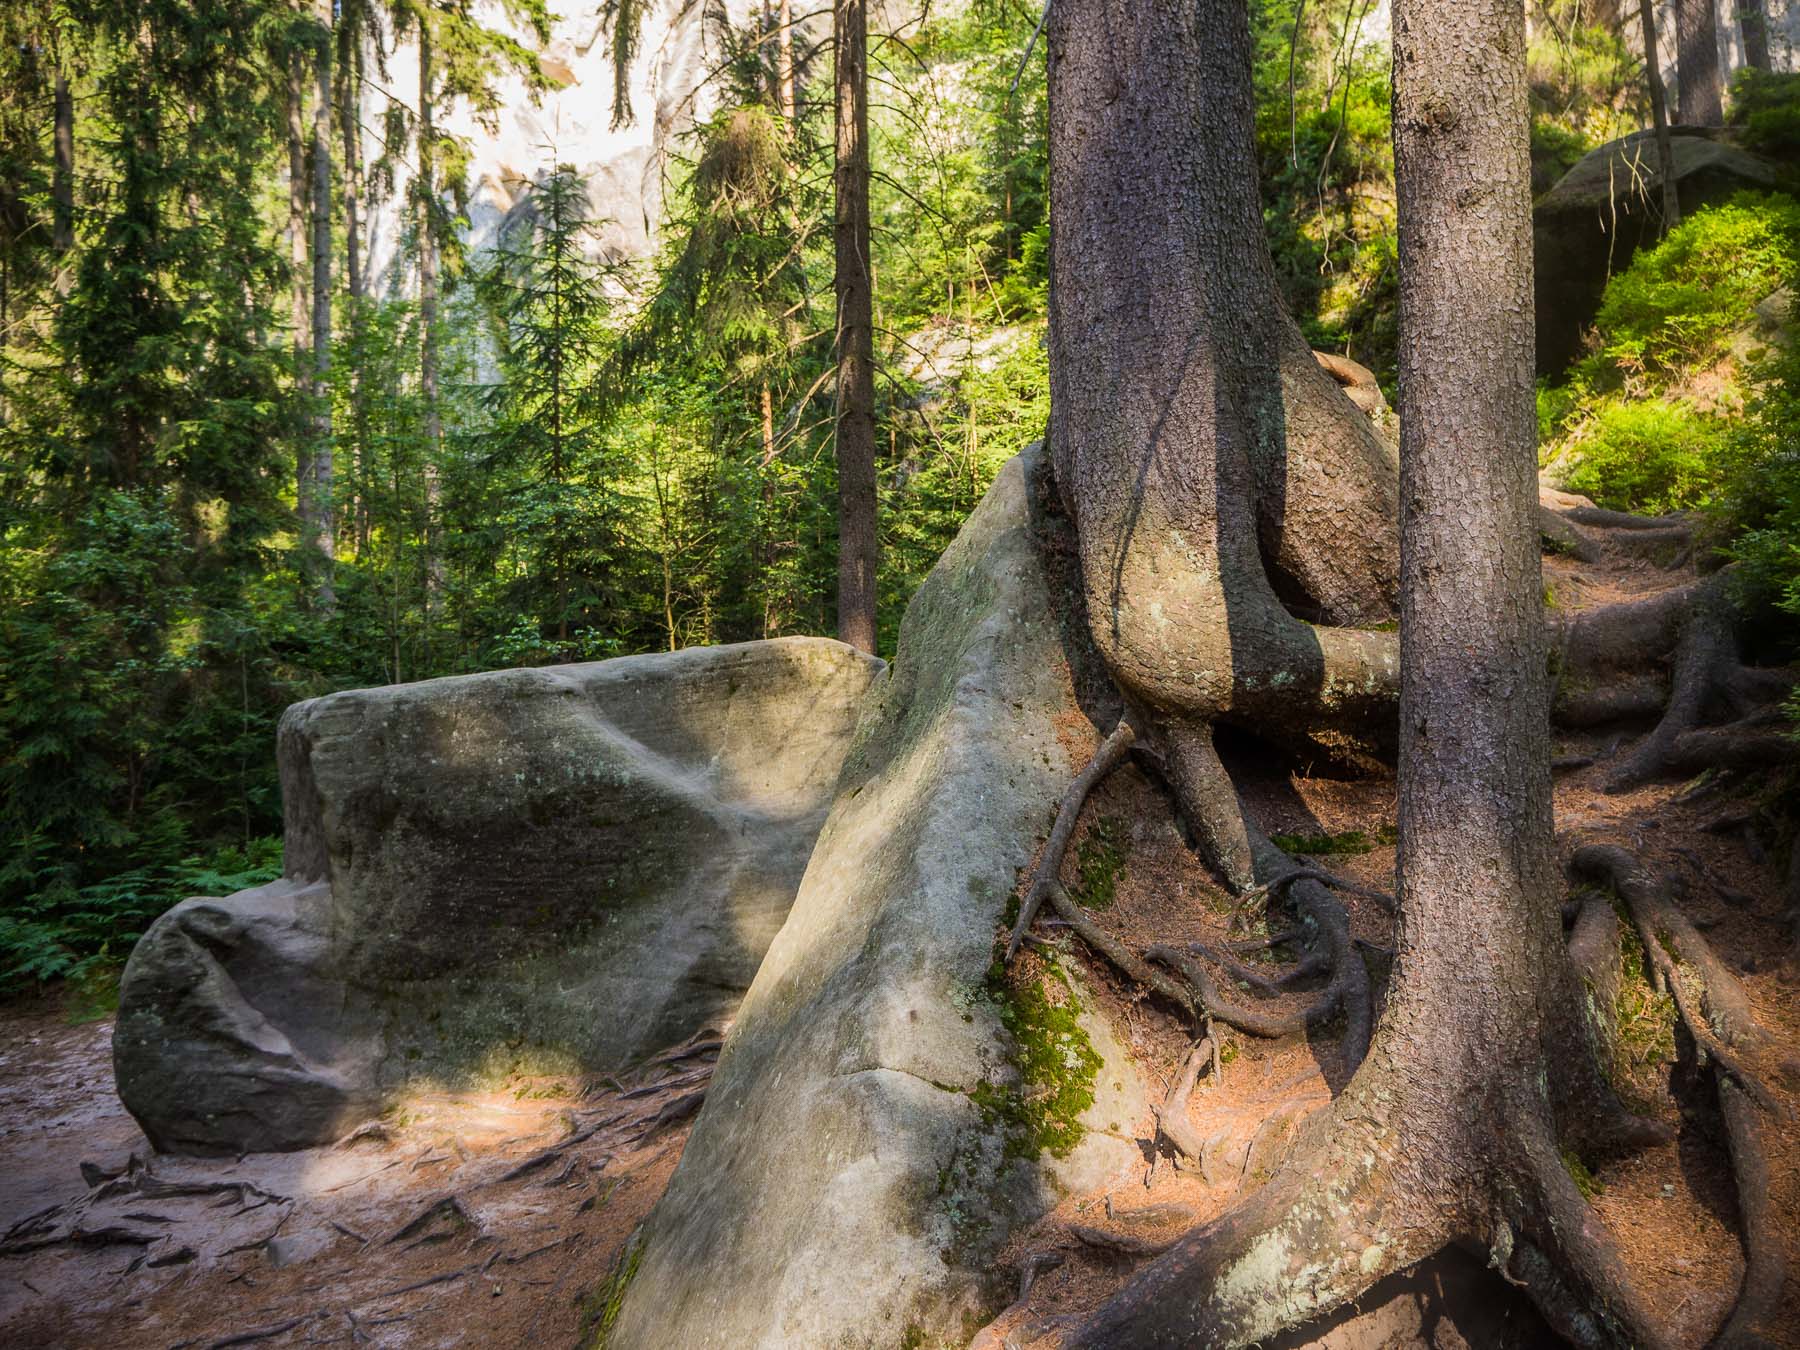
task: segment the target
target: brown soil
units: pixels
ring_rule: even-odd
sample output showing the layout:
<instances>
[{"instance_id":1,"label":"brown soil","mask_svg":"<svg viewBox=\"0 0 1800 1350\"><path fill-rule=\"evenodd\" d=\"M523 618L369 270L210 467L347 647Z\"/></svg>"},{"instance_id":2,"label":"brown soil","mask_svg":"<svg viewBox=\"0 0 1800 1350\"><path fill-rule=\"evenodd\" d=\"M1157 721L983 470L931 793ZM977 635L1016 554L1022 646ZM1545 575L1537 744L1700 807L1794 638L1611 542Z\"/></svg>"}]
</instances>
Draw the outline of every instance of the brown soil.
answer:
<instances>
[{"instance_id":1,"label":"brown soil","mask_svg":"<svg viewBox=\"0 0 1800 1350\"><path fill-rule=\"evenodd\" d=\"M678 1063L655 1064L620 1080L518 1079L495 1091L416 1093L337 1147L214 1161L155 1156L111 1090L110 1020L72 1027L53 1005L39 1004L0 1011L0 1226L18 1252L0 1261L0 1345L41 1347L269 1345L440 1346L572 1346L587 1338L603 1312L608 1279L629 1236L660 1195L685 1143L689 1120L649 1128L665 1106L705 1087L716 1050L701 1046ZM120 1177L81 1176L83 1162ZM511 1170L542 1156L540 1164L509 1180ZM413 1221L453 1197L416 1228Z\"/></svg>"}]
</instances>

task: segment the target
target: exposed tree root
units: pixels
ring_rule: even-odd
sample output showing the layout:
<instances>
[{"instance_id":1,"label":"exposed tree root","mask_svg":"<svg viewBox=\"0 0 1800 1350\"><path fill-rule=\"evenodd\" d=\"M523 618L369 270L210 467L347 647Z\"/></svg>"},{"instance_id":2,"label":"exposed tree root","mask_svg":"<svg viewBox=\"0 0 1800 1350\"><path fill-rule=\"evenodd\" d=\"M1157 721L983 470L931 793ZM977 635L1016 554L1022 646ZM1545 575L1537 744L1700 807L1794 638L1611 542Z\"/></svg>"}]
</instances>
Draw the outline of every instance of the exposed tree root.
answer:
<instances>
[{"instance_id":1,"label":"exposed tree root","mask_svg":"<svg viewBox=\"0 0 1800 1350\"><path fill-rule=\"evenodd\" d=\"M1070 784L1061 800L1053 827L1043 849L1031 883L1022 899L1018 916L1009 939L1004 958L1008 964L1014 959L1051 885L1055 882L1081 809L1089 794L1126 755L1138 737L1128 718L1121 718L1112 733L1103 741L1089 761Z\"/></svg>"},{"instance_id":2,"label":"exposed tree root","mask_svg":"<svg viewBox=\"0 0 1800 1350\"><path fill-rule=\"evenodd\" d=\"M1768 1162L1761 1135L1764 1113L1786 1114L1744 1060L1774 1050L1771 1035L1757 1022L1745 990L1670 896L1665 882L1621 847L1591 844L1576 851L1571 868L1579 876L1609 886L1625 905L1644 951L1649 974L1674 999L1682 1025L1714 1071L1740 1209L1746 1265L1736 1306L1714 1343L1717 1347L1761 1344L1779 1301L1786 1273L1770 1210ZM1796 1070L1791 1060L1782 1067L1790 1074Z\"/></svg>"},{"instance_id":3,"label":"exposed tree root","mask_svg":"<svg viewBox=\"0 0 1800 1350\"><path fill-rule=\"evenodd\" d=\"M1770 715L1770 705L1792 685L1794 672L1746 667L1739 658L1735 605L1727 591L1728 577L1722 574L1645 599L1584 612L1564 622L1560 632L1560 685L1556 705L1557 720L1566 725L1589 726L1661 713L1657 725L1637 742L1607 778L1607 791L1622 792L1653 780L1718 767L1762 767L1794 761L1796 751ZM1669 660L1668 685L1644 675L1644 667ZM1708 725L1708 716L1721 709L1737 720L1725 725Z\"/></svg>"},{"instance_id":4,"label":"exposed tree root","mask_svg":"<svg viewBox=\"0 0 1800 1350\"><path fill-rule=\"evenodd\" d=\"M1204 1142L1190 1124L1188 1107L1202 1070L1211 1066L1216 1081L1220 1071L1219 1052L1215 1038L1208 1033L1193 1047L1161 1107L1156 1113L1159 1138L1168 1143L1179 1161L1198 1166L1203 1155Z\"/></svg>"}]
</instances>

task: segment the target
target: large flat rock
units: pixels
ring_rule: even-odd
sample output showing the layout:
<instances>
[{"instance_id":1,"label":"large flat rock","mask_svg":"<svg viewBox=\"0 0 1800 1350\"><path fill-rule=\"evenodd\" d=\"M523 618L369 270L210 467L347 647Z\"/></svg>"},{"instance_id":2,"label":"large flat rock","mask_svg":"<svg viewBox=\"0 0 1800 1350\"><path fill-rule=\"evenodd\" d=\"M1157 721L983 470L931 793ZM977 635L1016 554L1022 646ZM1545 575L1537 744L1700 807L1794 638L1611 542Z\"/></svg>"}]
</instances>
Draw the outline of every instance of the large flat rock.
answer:
<instances>
[{"instance_id":1,"label":"large flat rock","mask_svg":"<svg viewBox=\"0 0 1800 1350\"><path fill-rule=\"evenodd\" d=\"M576 665L501 672L331 695L290 708L278 733L286 822L286 875L278 883L223 899L190 899L158 920L133 954L124 977L114 1051L120 1095L159 1149L199 1153L298 1148L325 1141L414 1081L472 1082L515 1071L615 1068L734 1012L787 913L833 792L862 701L881 663L827 639L785 639Z\"/></svg>"},{"instance_id":2,"label":"large flat rock","mask_svg":"<svg viewBox=\"0 0 1800 1350\"><path fill-rule=\"evenodd\" d=\"M895 664L873 692L799 893L743 1004L679 1168L647 1227L611 1344L616 1347L835 1347L962 1343L1007 1297L991 1259L1009 1232L1043 1213L1066 1189L1093 1186L1143 1160L1132 1131L1144 1121L1144 1091L1124 1051L1085 997L1079 971L1050 971L1039 986L1014 990L992 970L996 929L1076 767L1056 725L1077 720L1052 600L1031 534L1030 482L1040 451L1011 462L908 607Z\"/></svg>"}]
</instances>

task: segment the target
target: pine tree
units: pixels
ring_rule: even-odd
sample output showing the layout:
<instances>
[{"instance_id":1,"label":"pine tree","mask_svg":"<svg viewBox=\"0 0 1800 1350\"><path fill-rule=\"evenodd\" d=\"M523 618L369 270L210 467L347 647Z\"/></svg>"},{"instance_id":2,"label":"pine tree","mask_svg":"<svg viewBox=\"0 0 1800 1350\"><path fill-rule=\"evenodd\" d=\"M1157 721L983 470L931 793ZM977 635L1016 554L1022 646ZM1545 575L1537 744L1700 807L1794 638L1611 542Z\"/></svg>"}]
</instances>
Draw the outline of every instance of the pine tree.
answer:
<instances>
[{"instance_id":1,"label":"pine tree","mask_svg":"<svg viewBox=\"0 0 1800 1350\"><path fill-rule=\"evenodd\" d=\"M484 389L480 403L493 422L473 439L472 473L481 506L474 514L491 556L504 541L516 550L518 573L502 594L508 611L535 619L538 637L558 656L603 654L617 622L623 504L597 404L588 391L610 339L606 285L610 269L587 253L594 227L586 212L585 183L573 166L559 163L528 192L528 221L506 237L480 272L476 284L496 322L498 380Z\"/></svg>"}]
</instances>

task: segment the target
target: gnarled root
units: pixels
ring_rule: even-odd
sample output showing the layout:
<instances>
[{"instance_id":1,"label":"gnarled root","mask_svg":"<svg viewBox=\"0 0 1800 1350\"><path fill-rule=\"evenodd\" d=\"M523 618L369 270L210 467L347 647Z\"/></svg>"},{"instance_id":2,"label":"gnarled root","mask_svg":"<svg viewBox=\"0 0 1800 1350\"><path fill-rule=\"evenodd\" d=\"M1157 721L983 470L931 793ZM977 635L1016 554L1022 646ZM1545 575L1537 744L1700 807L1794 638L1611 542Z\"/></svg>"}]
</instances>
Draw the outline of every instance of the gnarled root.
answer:
<instances>
[{"instance_id":1,"label":"gnarled root","mask_svg":"<svg viewBox=\"0 0 1800 1350\"><path fill-rule=\"evenodd\" d=\"M1792 682L1791 672L1747 668L1739 660L1734 607L1724 573L1641 601L1604 607L1574 616L1561 628L1561 684L1556 702L1556 718L1565 725L1588 725L1661 711L1659 723L1632 748L1606 781L1608 792L1625 791L1661 777L1713 767L1761 767L1793 760L1795 751L1770 720L1769 706ZM1671 662L1666 697L1655 682L1644 680L1641 668L1666 657ZM1723 726L1705 726L1707 715L1720 707L1738 720Z\"/></svg>"},{"instance_id":2,"label":"gnarled root","mask_svg":"<svg viewBox=\"0 0 1800 1350\"><path fill-rule=\"evenodd\" d=\"M1220 1072L1220 1053L1216 1038L1209 1032L1193 1047L1157 1116L1159 1138L1168 1144L1180 1158L1197 1164L1203 1155L1203 1141L1194 1130L1188 1116L1189 1103L1202 1071L1210 1066L1216 1082Z\"/></svg>"},{"instance_id":3,"label":"gnarled root","mask_svg":"<svg viewBox=\"0 0 1800 1350\"><path fill-rule=\"evenodd\" d=\"M1335 888L1377 897L1391 909L1391 897L1299 865L1250 826L1208 734L1187 733L1170 736L1167 760L1181 807L1208 858L1232 888L1247 898L1261 898L1285 891L1305 931L1311 933L1311 949L1297 968L1279 982L1280 988L1329 970L1330 981L1303 1009L1290 1013L1269 1012L1230 998L1192 955L1165 945L1152 945L1140 957L1092 921L1049 872L1032 886L1084 942L1128 978L1184 1010L1190 1017L1211 1019L1258 1037L1280 1037L1328 1023L1342 1013L1345 1025L1341 1046L1347 1069L1354 1069L1366 1052L1372 1023L1372 999L1367 972L1350 931L1348 913L1332 893ZM1022 907L1014 943L1021 939L1029 913ZM1237 962L1222 958L1227 970L1241 969ZM1280 991L1273 982L1263 981L1266 993Z\"/></svg>"},{"instance_id":4,"label":"gnarled root","mask_svg":"<svg viewBox=\"0 0 1800 1350\"><path fill-rule=\"evenodd\" d=\"M1082 807L1090 793L1123 759L1137 739L1137 733L1127 717L1122 717L1064 793L1051 833L1043 849L1031 883L1022 899L1018 916L1008 941L1004 959L1009 963L1014 959L1051 886L1056 884L1061 865Z\"/></svg>"},{"instance_id":5,"label":"gnarled root","mask_svg":"<svg viewBox=\"0 0 1800 1350\"><path fill-rule=\"evenodd\" d=\"M1304 1144L1269 1182L1224 1215L1187 1233L1170 1251L1150 1263L1063 1342L1065 1350L1120 1350L1124 1347L1249 1345L1348 1301L1384 1275L1431 1254L1449 1238L1448 1230L1405 1202L1408 1187L1400 1181L1398 1135L1368 1118L1334 1107L1303 1126ZM1337 1128L1313 1129L1322 1116Z\"/></svg>"},{"instance_id":6,"label":"gnarled root","mask_svg":"<svg viewBox=\"0 0 1800 1350\"><path fill-rule=\"evenodd\" d=\"M1570 866L1577 876L1609 886L1623 902L1644 949L1647 968L1655 982L1673 996L1681 1022L1701 1054L1712 1064L1739 1199L1746 1267L1736 1306L1714 1344L1718 1346L1757 1345L1776 1308L1785 1278L1785 1263L1774 1233L1770 1210L1768 1162L1761 1135L1764 1113L1783 1113L1745 1060L1772 1051L1772 1037L1757 1021L1744 989L1672 899L1665 881L1620 847L1593 844L1577 850Z\"/></svg>"},{"instance_id":7,"label":"gnarled root","mask_svg":"<svg viewBox=\"0 0 1800 1350\"><path fill-rule=\"evenodd\" d=\"M1668 1339L1629 1279L1615 1245L1569 1177L1540 1103L1471 1103L1448 1093L1417 1117L1408 1111L1407 1091L1390 1080L1381 1092L1361 1078L1332 1107L1306 1122L1300 1147L1266 1184L1218 1219L1189 1232L1165 1255L1150 1263L1063 1342L1064 1350L1159 1346L1243 1347L1319 1317L1361 1295L1379 1280L1457 1242L1485 1251L1498 1274L1527 1293L1557 1329L1578 1346L1662 1348ZM1441 1120L1446 1104L1457 1119Z\"/></svg>"}]
</instances>

